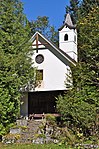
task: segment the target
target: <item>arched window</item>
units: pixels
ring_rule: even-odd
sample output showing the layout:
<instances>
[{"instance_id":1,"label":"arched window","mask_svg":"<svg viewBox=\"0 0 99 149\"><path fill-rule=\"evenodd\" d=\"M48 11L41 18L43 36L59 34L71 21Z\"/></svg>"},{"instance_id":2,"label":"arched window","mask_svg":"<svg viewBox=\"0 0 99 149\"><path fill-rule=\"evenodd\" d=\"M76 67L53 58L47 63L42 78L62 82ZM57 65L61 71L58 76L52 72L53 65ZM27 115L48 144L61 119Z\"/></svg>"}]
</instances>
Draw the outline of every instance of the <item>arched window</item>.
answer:
<instances>
[{"instance_id":1,"label":"arched window","mask_svg":"<svg viewBox=\"0 0 99 149\"><path fill-rule=\"evenodd\" d=\"M64 41L67 41L68 39L68 34L65 34L64 39Z\"/></svg>"},{"instance_id":2,"label":"arched window","mask_svg":"<svg viewBox=\"0 0 99 149\"><path fill-rule=\"evenodd\" d=\"M76 42L76 36L74 36L74 42Z\"/></svg>"}]
</instances>

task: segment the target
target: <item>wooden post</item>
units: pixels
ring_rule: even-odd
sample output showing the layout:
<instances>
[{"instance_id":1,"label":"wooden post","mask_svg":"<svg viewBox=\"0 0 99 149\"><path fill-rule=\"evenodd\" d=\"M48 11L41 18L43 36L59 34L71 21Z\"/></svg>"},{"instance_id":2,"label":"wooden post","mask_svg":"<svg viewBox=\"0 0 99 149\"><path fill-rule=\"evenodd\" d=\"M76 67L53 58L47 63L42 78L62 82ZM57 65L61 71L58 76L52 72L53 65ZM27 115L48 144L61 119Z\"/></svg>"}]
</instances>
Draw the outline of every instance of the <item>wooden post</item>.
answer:
<instances>
[{"instance_id":1,"label":"wooden post","mask_svg":"<svg viewBox=\"0 0 99 149\"><path fill-rule=\"evenodd\" d=\"M38 33L36 36L36 50L37 48L36 52L38 53Z\"/></svg>"}]
</instances>

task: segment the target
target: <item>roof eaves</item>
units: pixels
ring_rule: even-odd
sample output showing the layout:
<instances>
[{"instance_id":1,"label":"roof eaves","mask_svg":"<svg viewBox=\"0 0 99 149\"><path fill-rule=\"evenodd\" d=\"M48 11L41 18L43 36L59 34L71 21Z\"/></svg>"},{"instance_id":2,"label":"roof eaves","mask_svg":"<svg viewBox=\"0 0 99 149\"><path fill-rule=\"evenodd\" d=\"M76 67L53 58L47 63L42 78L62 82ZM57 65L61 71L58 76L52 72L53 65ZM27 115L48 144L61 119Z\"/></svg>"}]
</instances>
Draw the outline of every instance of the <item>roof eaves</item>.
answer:
<instances>
[{"instance_id":1,"label":"roof eaves","mask_svg":"<svg viewBox=\"0 0 99 149\"><path fill-rule=\"evenodd\" d=\"M74 60L67 54L62 50L56 47L56 46L53 42L49 41L49 40L39 33L40 36L45 40L46 40L47 43L51 45L49 46L51 46L56 50L62 55L71 63L75 66L76 66L76 61Z\"/></svg>"},{"instance_id":2,"label":"roof eaves","mask_svg":"<svg viewBox=\"0 0 99 149\"><path fill-rule=\"evenodd\" d=\"M67 23L65 23L57 30L61 31L62 30L64 26L66 26L70 29L76 29L76 25L70 26L72 25L68 25Z\"/></svg>"},{"instance_id":3,"label":"roof eaves","mask_svg":"<svg viewBox=\"0 0 99 149\"><path fill-rule=\"evenodd\" d=\"M34 41L37 34L39 34L38 30L36 33L35 31L35 34L31 37L30 42Z\"/></svg>"},{"instance_id":4,"label":"roof eaves","mask_svg":"<svg viewBox=\"0 0 99 149\"><path fill-rule=\"evenodd\" d=\"M66 60L67 58L67 62L68 61L74 66L76 66L76 61L74 60L67 54L62 50L57 47L56 46L53 42L50 41L41 34L42 33L37 32L32 36L31 41L32 43L33 39L34 41L37 34L42 38L52 47L57 51L59 52L57 53L60 53Z\"/></svg>"}]
</instances>

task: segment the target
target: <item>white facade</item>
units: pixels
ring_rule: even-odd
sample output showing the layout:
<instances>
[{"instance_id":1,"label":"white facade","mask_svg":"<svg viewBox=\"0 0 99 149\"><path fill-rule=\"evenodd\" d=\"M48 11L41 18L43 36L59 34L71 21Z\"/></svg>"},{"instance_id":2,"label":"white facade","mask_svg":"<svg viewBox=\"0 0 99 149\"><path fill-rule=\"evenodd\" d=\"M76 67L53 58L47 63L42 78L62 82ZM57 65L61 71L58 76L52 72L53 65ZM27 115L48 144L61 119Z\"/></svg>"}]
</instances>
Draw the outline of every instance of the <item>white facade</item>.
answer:
<instances>
[{"instance_id":1,"label":"white facade","mask_svg":"<svg viewBox=\"0 0 99 149\"><path fill-rule=\"evenodd\" d=\"M76 61L77 61L77 33L76 29L71 29L66 26L66 25L62 28L63 29L59 31L59 48L61 49L65 52L73 59ZM66 34L68 37L68 38L66 41L65 38Z\"/></svg>"},{"instance_id":2,"label":"white facade","mask_svg":"<svg viewBox=\"0 0 99 149\"><path fill-rule=\"evenodd\" d=\"M70 76L71 68L70 70L71 65L75 66L74 60L72 59L72 55L71 57L65 53L64 53L61 51L63 50L65 52L63 49L61 50L55 47L51 42L47 40L44 36L37 32L32 38L32 47L34 50L34 52L32 58L35 66L37 70L39 70L43 72L43 79L41 80L39 80L39 85L34 87L31 91L47 91L62 90L66 90L66 87L65 82L67 83L69 83L65 81L69 79L65 78L68 77L68 72ZM43 62L39 63L36 62L36 57L40 55L42 55L44 59ZM74 46L72 42L67 42L67 48L69 43L70 45L71 43L70 47ZM62 44L62 48L64 46L62 42L59 42ZM38 37L38 42L37 40ZM62 35L61 33L60 35ZM66 46L66 43L65 44Z\"/></svg>"},{"instance_id":3,"label":"white facade","mask_svg":"<svg viewBox=\"0 0 99 149\"><path fill-rule=\"evenodd\" d=\"M44 91L59 90L64 90L66 89L65 82L64 82L66 79L66 75L68 66L67 66L59 59L49 50L47 49L43 49L45 50L38 50L38 52L37 54L35 50L34 52L33 59L35 60L35 57L40 54L42 54L44 56L44 60L41 64L37 64L36 61L35 64L34 64L38 70L43 70L43 79L41 85L37 85L39 86L35 88L35 91Z\"/></svg>"},{"instance_id":4,"label":"white facade","mask_svg":"<svg viewBox=\"0 0 99 149\"><path fill-rule=\"evenodd\" d=\"M32 89L31 88L30 92L36 92L41 91L39 92L50 91L62 91L67 90L66 85L67 84L68 84L72 85L71 72L71 66L76 66L77 58L77 32L75 28L72 24L72 22L70 18L70 15L67 15L67 17L65 23L59 30L59 48L56 47L53 43L46 39L43 35L38 32L35 33L31 39L32 45L32 46L34 53L32 57L34 64L33 66L35 66L37 70L36 69L35 76L32 77L35 78L35 81L33 82L36 82ZM21 115L26 116L28 115L28 92L22 99L24 103L23 104L21 107ZM43 72L42 73L42 78L41 80L36 80L36 76L37 71ZM42 56L40 57L39 58L37 62L37 56ZM67 82L68 78L70 82ZM43 56L43 61L42 59ZM69 77L70 75L70 79Z\"/></svg>"}]
</instances>

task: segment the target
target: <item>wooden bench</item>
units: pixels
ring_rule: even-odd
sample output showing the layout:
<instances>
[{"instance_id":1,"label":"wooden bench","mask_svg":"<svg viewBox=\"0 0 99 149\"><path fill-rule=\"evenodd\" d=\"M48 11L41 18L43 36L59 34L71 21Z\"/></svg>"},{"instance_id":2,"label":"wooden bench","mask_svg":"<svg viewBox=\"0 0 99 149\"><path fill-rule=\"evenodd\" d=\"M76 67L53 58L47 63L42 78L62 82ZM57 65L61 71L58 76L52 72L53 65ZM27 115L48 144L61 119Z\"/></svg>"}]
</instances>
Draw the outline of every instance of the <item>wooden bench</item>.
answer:
<instances>
[{"instance_id":1,"label":"wooden bench","mask_svg":"<svg viewBox=\"0 0 99 149\"><path fill-rule=\"evenodd\" d=\"M42 119L46 118L46 116L47 114L42 113L44 114L33 114L35 113L29 115L29 117L30 121L32 119ZM61 115L56 113L52 114L50 114L56 117L61 117Z\"/></svg>"},{"instance_id":2,"label":"wooden bench","mask_svg":"<svg viewBox=\"0 0 99 149\"><path fill-rule=\"evenodd\" d=\"M44 119L45 118L45 114L44 113L42 114L30 114L29 117L30 121L32 119Z\"/></svg>"}]
</instances>

